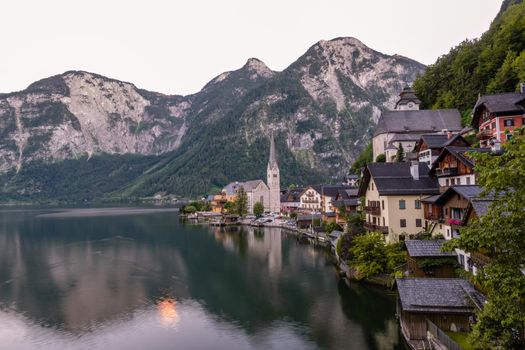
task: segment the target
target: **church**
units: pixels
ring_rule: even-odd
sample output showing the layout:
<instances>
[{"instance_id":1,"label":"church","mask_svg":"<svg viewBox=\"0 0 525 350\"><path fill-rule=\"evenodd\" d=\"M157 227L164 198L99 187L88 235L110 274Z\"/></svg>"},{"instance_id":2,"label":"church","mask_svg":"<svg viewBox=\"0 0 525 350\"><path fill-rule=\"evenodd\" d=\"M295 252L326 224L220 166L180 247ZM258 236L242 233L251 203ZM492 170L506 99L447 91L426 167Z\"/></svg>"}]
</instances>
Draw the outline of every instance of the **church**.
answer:
<instances>
[{"instance_id":1,"label":"church","mask_svg":"<svg viewBox=\"0 0 525 350\"><path fill-rule=\"evenodd\" d=\"M281 205L280 200L280 172L277 160L273 131L270 136L270 150L267 168L267 183L265 183L261 180L253 180L242 182L232 182L223 188L222 193L229 198L236 196L238 190L242 187L247 194L247 200L248 212L252 215L254 206L258 202L263 203L266 212L279 213Z\"/></svg>"}]
</instances>

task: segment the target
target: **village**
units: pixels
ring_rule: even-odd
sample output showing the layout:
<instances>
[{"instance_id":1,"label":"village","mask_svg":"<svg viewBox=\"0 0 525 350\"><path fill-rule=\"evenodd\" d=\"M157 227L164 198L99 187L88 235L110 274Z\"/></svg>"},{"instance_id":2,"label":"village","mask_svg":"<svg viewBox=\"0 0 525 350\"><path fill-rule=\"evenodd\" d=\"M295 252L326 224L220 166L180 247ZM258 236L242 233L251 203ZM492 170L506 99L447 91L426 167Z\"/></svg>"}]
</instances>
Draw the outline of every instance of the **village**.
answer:
<instances>
[{"instance_id":1,"label":"village","mask_svg":"<svg viewBox=\"0 0 525 350\"><path fill-rule=\"evenodd\" d=\"M458 248L446 249L447 242L460 237L462 230L485 215L499 196L493 193L486 193L478 183L478 174L475 168L475 154L502 155L515 129L525 126L525 84L521 84L520 91L480 96L472 110L472 124L467 126L462 125L460 112L456 109L420 110L420 101L410 86L405 86L393 110L382 112L372 139L373 161L362 168L358 174L349 174L337 184L314 184L281 189L280 174L273 132L269 132L270 151L267 169L267 182L259 180L230 182L222 191L182 208L183 216L219 226L241 225L282 227L313 243L330 247L343 274L352 279L374 280L374 274L363 273L349 264L348 249L359 236L374 235L382 240L384 245L401 247L403 263L394 270L385 270L398 293L397 314L403 335L412 349L466 349L468 345L465 340L476 320L476 312L484 307L485 297L471 281L481 267L491 262L491 256L483 251L466 251Z\"/></svg>"}]
</instances>

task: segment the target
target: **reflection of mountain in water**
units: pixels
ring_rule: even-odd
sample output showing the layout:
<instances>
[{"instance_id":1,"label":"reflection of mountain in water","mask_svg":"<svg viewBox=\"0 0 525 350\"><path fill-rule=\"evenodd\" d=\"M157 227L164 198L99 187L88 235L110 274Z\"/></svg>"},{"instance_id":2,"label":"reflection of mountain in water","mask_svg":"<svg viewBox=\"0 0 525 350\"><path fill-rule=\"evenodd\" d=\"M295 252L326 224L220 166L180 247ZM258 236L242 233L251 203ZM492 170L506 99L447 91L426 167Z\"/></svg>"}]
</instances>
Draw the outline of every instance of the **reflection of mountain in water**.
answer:
<instances>
[{"instance_id":1,"label":"reflection of mountain in water","mask_svg":"<svg viewBox=\"0 0 525 350\"><path fill-rule=\"evenodd\" d=\"M335 271L327 262L323 254L310 246L300 246L292 239L282 239L280 229L266 229L240 228L210 231L207 227L181 225L175 214L165 213L131 216L91 218L34 218L34 214L25 212L0 212L0 305L12 305L31 319L65 331L80 334L105 322L130 322L138 310L146 309L153 304L161 316L170 316L178 305L197 301L210 316L241 327L258 346L267 341L267 335L279 330L282 322L298 325L294 331L323 348L346 348L350 338L355 349L384 349L387 344L398 343L393 299L361 287L349 288L337 283Z\"/></svg>"}]
</instances>

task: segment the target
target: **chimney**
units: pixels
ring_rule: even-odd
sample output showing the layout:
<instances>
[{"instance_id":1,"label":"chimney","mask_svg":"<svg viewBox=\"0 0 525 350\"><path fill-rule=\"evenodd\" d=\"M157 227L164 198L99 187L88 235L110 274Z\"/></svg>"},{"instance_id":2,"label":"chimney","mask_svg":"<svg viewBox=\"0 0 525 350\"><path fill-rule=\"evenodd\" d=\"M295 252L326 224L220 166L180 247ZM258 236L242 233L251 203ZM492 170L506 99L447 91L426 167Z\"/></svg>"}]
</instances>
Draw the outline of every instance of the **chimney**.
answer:
<instances>
[{"instance_id":1,"label":"chimney","mask_svg":"<svg viewBox=\"0 0 525 350\"><path fill-rule=\"evenodd\" d=\"M523 83L520 83L520 92L521 94L525 94L525 82L521 82Z\"/></svg>"},{"instance_id":2,"label":"chimney","mask_svg":"<svg viewBox=\"0 0 525 350\"><path fill-rule=\"evenodd\" d=\"M410 171L411 175L414 180L419 180L419 163L417 160L413 160L412 162L411 160Z\"/></svg>"},{"instance_id":3,"label":"chimney","mask_svg":"<svg viewBox=\"0 0 525 350\"><path fill-rule=\"evenodd\" d=\"M447 131L447 137L449 140L452 139L453 135L454 134L450 131Z\"/></svg>"}]
</instances>

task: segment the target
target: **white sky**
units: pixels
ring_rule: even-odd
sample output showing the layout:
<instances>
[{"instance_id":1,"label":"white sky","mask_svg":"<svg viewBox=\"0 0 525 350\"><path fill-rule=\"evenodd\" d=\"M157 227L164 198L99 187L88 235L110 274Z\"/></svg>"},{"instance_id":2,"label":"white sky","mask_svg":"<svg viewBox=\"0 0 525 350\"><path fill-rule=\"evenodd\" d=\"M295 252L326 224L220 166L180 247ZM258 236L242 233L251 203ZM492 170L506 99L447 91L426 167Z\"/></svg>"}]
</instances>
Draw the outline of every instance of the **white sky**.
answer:
<instances>
[{"instance_id":1,"label":"white sky","mask_svg":"<svg viewBox=\"0 0 525 350\"><path fill-rule=\"evenodd\" d=\"M187 94L197 92L210 80L222 72L239 68L251 57L258 57L274 70L283 70L316 42L344 36L356 37L369 47L387 54L398 53L429 65L464 39L477 37L487 29L498 11L502 0L261 0L193 0L177 1L146 0L142 1L126 0L7 0L0 4L0 93L24 89L33 81L69 70L85 70L133 83L148 90L174 94Z\"/></svg>"}]
</instances>

